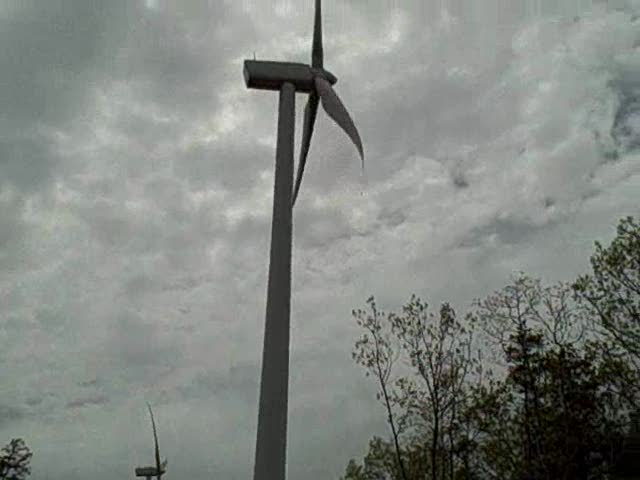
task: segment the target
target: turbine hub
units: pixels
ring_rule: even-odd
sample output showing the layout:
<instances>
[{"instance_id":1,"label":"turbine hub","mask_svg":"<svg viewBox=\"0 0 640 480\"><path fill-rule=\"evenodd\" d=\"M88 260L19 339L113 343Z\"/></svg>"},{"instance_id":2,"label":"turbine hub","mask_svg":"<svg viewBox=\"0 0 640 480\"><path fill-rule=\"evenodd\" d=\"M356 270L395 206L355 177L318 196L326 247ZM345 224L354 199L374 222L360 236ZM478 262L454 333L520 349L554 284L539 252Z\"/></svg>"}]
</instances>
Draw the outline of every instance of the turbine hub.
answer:
<instances>
[{"instance_id":1,"label":"turbine hub","mask_svg":"<svg viewBox=\"0 0 640 480\"><path fill-rule=\"evenodd\" d=\"M334 85L337 81L337 77L335 77L332 73L327 70L323 68L317 68L311 67L311 71L313 76L318 76L323 78L328 81L331 85Z\"/></svg>"}]
</instances>

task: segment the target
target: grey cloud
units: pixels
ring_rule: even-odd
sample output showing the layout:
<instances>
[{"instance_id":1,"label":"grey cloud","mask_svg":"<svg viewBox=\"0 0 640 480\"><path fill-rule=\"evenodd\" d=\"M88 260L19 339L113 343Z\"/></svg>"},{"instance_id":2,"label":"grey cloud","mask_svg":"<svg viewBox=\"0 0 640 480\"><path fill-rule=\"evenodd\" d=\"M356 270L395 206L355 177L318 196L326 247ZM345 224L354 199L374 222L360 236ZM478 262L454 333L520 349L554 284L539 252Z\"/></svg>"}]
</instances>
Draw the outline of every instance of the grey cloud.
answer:
<instances>
[{"instance_id":1,"label":"grey cloud","mask_svg":"<svg viewBox=\"0 0 640 480\"><path fill-rule=\"evenodd\" d=\"M91 405L102 405L108 402L109 398L106 396L101 394L97 394L79 398L66 403L65 408L69 409L73 409L85 407Z\"/></svg>"},{"instance_id":2,"label":"grey cloud","mask_svg":"<svg viewBox=\"0 0 640 480\"><path fill-rule=\"evenodd\" d=\"M110 26L119 24L117 19L126 3L116 1L107 3L96 1L68 0L54 0L45 3L26 1L7 18L3 19L0 31L0 41L3 45L0 61L0 69L3 73L3 81L0 88L0 102L3 106L3 115L11 114L10 118L16 132L25 127L30 128L36 123L61 123L78 114L89 93L97 64L105 60L104 54L105 40Z\"/></svg>"},{"instance_id":3,"label":"grey cloud","mask_svg":"<svg viewBox=\"0 0 640 480\"><path fill-rule=\"evenodd\" d=\"M24 418L25 416L23 409L13 406L4 404L0 404L0 428L3 428L12 423L20 420Z\"/></svg>"},{"instance_id":4,"label":"grey cloud","mask_svg":"<svg viewBox=\"0 0 640 480\"><path fill-rule=\"evenodd\" d=\"M161 338L158 332L158 327L133 312L124 309L119 312L117 319L111 326L109 343L106 345L110 351L116 354L112 356L122 366L132 365L141 370L145 368L170 364L175 364L180 357L179 351L173 346L169 347L161 343ZM137 375L135 371L130 371L132 375Z\"/></svg>"},{"instance_id":5,"label":"grey cloud","mask_svg":"<svg viewBox=\"0 0 640 480\"><path fill-rule=\"evenodd\" d=\"M223 374L221 371L208 373L202 372L198 373L190 383L180 386L179 389L183 394L185 399L198 399L203 400L215 398L217 402L232 403L253 403L248 400L253 400L258 391L259 383L259 364L251 363L234 363Z\"/></svg>"},{"instance_id":6,"label":"grey cloud","mask_svg":"<svg viewBox=\"0 0 640 480\"><path fill-rule=\"evenodd\" d=\"M393 210L383 208L378 215L378 220L387 228L392 228L396 227L401 224L406 220L406 215L401 209L397 209Z\"/></svg>"},{"instance_id":7,"label":"grey cloud","mask_svg":"<svg viewBox=\"0 0 640 480\"><path fill-rule=\"evenodd\" d=\"M296 215L295 219L296 245L297 248L317 248L330 245L334 242L349 237L351 233L351 228L343 210L336 209L307 207L304 211L304 215Z\"/></svg>"},{"instance_id":8,"label":"grey cloud","mask_svg":"<svg viewBox=\"0 0 640 480\"><path fill-rule=\"evenodd\" d=\"M99 383L98 382L97 378L96 378L88 380L79 382L79 385L83 387L90 387L95 386Z\"/></svg>"},{"instance_id":9,"label":"grey cloud","mask_svg":"<svg viewBox=\"0 0 640 480\"><path fill-rule=\"evenodd\" d=\"M456 188L463 189L469 187L469 183L465 176L463 172L459 171L457 171L452 174L452 181L453 183Z\"/></svg>"},{"instance_id":10,"label":"grey cloud","mask_svg":"<svg viewBox=\"0 0 640 480\"><path fill-rule=\"evenodd\" d=\"M43 397L37 397L33 396L35 397L30 397L25 400L25 402L29 407L33 407L39 405L43 402Z\"/></svg>"},{"instance_id":11,"label":"grey cloud","mask_svg":"<svg viewBox=\"0 0 640 480\"><path fill-rule=\"evenodd\" d=\"M252 144L251 149L237 141L237 135L225 138L208 146L204 145L193 145L175 167L175 172L188 181L190 186L195 189L220 188L238 198L244 195L255 184L260 173L266 168L272 168L276 149L267 146Z\"/></svg>"},{"instance_id":12,"label":"grey cloud","mask_svg":"<svg viewBox=\"0 0 640 480\"><path fill-rule=\"evenodd\" d=\"M553 224L537 225L522 220L505 218L496 218L491 221L481 226L473 228L460 242L458 245L465 248L482 246L481 245L494 235L500 244L513 245L532 240L532 237L543 228L548 228Z\"/></svg>"},{"instance_id":13,"label":"grey cloud","mask_svg":"<svg viewBox=\"0 0 640 480\"><path fill-rule=\"evenodd\" d=\"M0 264L6 272L23 267L25 259L29 257L29 250L26 245L29 234L32 230L31 226L24 220L23 215L25 204L23 199L14 193L11 193L4 198L0 197Z\"/></svg>"},{"instance_id":14,"label":"grey cloud","mask_svg":"<svg viewBox=\"0 0 640 480\"><path fill-rule=\"evenodd\" d=\"M129 40L135 48L128 48L124 51L116 72L134 83L138 101L149 102L157 106L162 106L166 111L183 116L189 112L203 112L204 108L216 109L215 82L215 71L212 64L216 57L216 51L212 49L206 54L204 43L197 45L190 43L188 25L164 12L156 13L140 13L134 19L136 29L129 32Z\"/></svg>"},{"instance_id":15,"label":"grey cloud","mask_svg":"<svg viewBox=\"0 0 640 480\"><path fill-rule=\"evenodd\" d=\"M633 90L622 93L619 106L616 112L611 130L611 134L613 138L620 147L624 154L634 152L640 150L640 80Z\"/></svg>"},{"instance_id":16,"label":"grey cloud","mask_svg":"<svg viewBox=\"0 0 640 480\"><path fill-rule=\"evenodd\" d=\"M59 160L50 141L40 136L32 138L12 138L5 140L0 140L0 191L4 188L10 186L20 192L36 192L48 188L48 183L52 180L56 166Z\"/></svg>"}]
</instances>

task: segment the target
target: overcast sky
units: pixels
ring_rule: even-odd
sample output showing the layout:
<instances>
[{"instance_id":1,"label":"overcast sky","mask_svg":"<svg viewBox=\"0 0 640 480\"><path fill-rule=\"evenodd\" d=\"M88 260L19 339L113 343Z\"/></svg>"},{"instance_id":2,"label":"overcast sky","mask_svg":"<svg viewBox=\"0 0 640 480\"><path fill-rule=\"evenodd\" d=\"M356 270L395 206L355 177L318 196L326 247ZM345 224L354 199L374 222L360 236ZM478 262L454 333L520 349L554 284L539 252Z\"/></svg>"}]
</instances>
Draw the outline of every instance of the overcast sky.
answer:
<instances>
[{"instance_id":1,"label":"overcast sky","mask_svg":"<svg viewBox=\"0 0 640 480\"><path fill-rule=\"evenodd\" d=\"M152 463L152 437L145 400L154 405L162 455L169 459L167 478L247 480L253 467L271 216L278 93L245 89L242 59L310 62L313 0L31 0L0 0L0 444L21 436L34 451L31 479L132 478L134 467ZM288 466L290 479L337 479L351 457L361 457L372 434L387 435L382 407L375 403L375 386L351 360L352 347L360 333L350 312L373 294L384 310L397 310L414 292L433 305L449 300L462 316L473 299L505 286L512 272L521 269L550 283L586 272L594 240L610 241L619 217L640 214L640 1L544 0L324 0L325 66L339 78L335 88L358 126L366 154L365 174L350 139L320 110L294 221L292 320ZM305 96L296 97L296 149L299 145Z\"/></svg>"}]
</instances>

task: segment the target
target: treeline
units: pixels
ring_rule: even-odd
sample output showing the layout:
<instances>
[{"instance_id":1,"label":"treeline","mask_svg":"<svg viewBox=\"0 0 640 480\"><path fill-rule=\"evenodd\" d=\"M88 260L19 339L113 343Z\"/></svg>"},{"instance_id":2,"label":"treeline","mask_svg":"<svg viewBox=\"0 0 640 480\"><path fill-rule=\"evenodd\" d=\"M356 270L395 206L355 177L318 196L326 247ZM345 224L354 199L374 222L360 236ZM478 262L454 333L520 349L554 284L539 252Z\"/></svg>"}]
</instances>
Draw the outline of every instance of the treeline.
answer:
<instances>
[{"instance_id":1,"label":"treeline","mask_svg":"<svg viewBox=\"0 0 640 480\"><path fill-rule=\"evenodd\" d=\"M616 462L624 437L629 431L640 396L640 226L630 216L619 221L616 237L607 248L596 242L591 261L591 273L572 282L547 286L524 274L515 275L507 286L484 299L475 301L468 314L461 319L449 304L443 304L434 314L425 303L414 295L398 314L380 312L372 296L365 309L352 312L364 332L355 345L352 357L378 385L377 397L384 409L390 433L387 439L374 437L361 463L351 459L341 480L488 480L522 480L605 479Z\"/></svg>"}]
</instances>

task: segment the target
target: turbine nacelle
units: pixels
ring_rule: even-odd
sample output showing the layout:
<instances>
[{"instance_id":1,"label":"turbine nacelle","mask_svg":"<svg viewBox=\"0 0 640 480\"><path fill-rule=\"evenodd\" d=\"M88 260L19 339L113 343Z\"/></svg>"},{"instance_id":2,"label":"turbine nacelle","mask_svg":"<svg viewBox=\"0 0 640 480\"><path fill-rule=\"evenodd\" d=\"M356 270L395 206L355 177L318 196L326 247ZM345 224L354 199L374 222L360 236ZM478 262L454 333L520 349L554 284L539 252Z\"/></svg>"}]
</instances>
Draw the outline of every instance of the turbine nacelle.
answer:
<instances>
[{"instance_id":1,"label":"turbine nacelle","mask_svg":"<svg viewBox=\"0 0 640 480\"><path fill-rule=\"evenodd\" d=\"M293 84L296 91L304 93L312 93L315 89L315 78L321 78L333 85L337 82L337 78L330 72L322 68L316 68L307 64L290 62L260 61L256 60L245 60L243 72L246 86L249 88L279 91L285 82Z\"/></svg>"},{"instance_id":2,"label":"turbine nacelle","mask_svg":"<svg viewBox=\"0 0 640 480\"><path fill-rule=\"evenodd\" d=\"M135 472L136 476L145 477L155 477L163 475L166 473L166 460L159 471L155 466L151 466L139 467L135 468Z\"/></svg>"}]
</instances>

